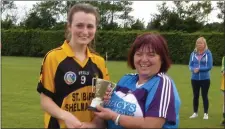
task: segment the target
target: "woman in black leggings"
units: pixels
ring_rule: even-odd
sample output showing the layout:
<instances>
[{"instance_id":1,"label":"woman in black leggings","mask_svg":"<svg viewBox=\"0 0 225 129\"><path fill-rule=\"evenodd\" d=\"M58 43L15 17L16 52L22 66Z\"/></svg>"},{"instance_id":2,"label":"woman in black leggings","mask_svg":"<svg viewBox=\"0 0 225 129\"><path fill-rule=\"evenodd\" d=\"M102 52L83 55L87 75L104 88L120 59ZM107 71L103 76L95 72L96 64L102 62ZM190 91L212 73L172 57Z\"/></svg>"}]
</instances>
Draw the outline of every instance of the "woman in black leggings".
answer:
<instances>
[{"instance_id":1,"label":"woman in black leggings","mask_svg":"<svg viewBox=\"0 0 225 129\"><path fill-rule=\"evenodd\" d=\"M204 112L204 113L208 114L208 109L209 105L208 98L208 92L210 85L210 80L208 79L206 80L191 80L193 92L194 97L193 100L193 104L194 112L197 113L198 111L199 102L199 98L200 88L201 90L201 95L203 100Z\"/></svg>"},{"instance_id":2,"label":"woman in black leggings","mask_svg":"<svg viewBox=\"0 0 225 129\"><path fill-rule=\"evenodd\" d=\"M196 46L193 52L191 53L189 63L189 68L192 74L191 81L193 93L193 108L194 112L193 115L190 116L190 118L196 118L198 115L199 98L200 90L201 88L201 93L203 101L204 109L204 115L203 119L208 119L208 109L209 105L208 96L208 92L210 85L210 76L209 71L211 70L213 63L212 55L209 49L208 49L206 41L204 37L199 37L196 42Z\"/></svg>"}]
</instances>

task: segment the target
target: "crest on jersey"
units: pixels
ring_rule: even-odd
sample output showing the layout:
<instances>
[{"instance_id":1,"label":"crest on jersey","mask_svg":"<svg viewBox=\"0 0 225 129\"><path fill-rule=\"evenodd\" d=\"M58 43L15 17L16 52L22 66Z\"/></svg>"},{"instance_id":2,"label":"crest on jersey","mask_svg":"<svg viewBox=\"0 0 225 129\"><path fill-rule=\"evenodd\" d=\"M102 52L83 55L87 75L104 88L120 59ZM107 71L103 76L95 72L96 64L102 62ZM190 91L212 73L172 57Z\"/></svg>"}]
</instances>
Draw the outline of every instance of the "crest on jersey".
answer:
<instances>
[{"instance_id":1,"label":"crest on jersey","mask_svg":"<svg viewBox=\"0 0 225 129\"><path fill-rule=\"evenodd\" d=\"M71 71L67 72L64 76L64 80L66 84L71 85L76 81L76 74L74 72Z\"/></svg>"}]
</instances>

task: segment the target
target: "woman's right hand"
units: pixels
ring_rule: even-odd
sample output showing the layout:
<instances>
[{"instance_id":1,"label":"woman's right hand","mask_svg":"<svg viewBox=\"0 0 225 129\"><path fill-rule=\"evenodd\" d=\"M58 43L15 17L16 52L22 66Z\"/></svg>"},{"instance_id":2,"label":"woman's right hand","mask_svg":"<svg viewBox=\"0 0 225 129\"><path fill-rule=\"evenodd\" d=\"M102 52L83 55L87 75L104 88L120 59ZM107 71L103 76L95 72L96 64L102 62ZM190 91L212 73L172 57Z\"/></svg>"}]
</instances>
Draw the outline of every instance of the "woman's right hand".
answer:
<instances>
[{"instance_id":1,"label":"woman's right hand","mask_svg":"<svg viewBox=\"0 0 225 129\"><path fill-rule=\"evenodd\" d=\"M199 68L195 68L194 71L194 73L198 73L199 72Z\"/></svg>"},{"instance_id":2,"label":"woman's right hand","mask_svg":"<svg viewBox=\"0 0 225 129\"><path fill-rule=\"evenodd\" d=\"M63 116L62 120L64 121L67 128L79 128L83 125L82 124L73 114L69 112L64 110L63 115Z\"/></svg>"}]
</instances>

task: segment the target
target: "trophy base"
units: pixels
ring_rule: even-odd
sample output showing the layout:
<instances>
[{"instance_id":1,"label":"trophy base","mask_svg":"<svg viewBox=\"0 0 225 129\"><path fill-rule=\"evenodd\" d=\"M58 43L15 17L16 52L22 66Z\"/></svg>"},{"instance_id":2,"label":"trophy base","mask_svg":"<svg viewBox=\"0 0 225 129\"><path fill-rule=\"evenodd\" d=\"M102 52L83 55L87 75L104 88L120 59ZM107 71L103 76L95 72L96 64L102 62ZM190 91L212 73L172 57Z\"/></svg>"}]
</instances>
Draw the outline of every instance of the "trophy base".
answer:
<instances>
[{"instance_id":1,"label":"trophy base","mask_svg":"<svg viewBox=\"0 0 225 129\"><path fill-rule=\"evenodd\" d=\"M98 112L99 112L101 111L97 110L97 108L90 106L89 105L87 109L91 111Z\"/></svg>"}]
</instances>

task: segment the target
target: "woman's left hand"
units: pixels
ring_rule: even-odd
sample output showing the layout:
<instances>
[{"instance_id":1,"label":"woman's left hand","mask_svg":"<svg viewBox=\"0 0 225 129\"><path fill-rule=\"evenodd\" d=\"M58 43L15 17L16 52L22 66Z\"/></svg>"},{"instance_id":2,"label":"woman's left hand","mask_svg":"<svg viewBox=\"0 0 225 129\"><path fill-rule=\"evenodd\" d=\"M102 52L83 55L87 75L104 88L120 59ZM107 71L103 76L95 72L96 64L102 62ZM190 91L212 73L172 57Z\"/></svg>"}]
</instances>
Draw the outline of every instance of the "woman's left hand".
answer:
<instances>
[{"instance_id":1,"label":"woman's left hand","mask_svg":"<svg viewBox=\"0 0 225 129\"><path fill-rule=\"evenodd\" d=\"M95 112L94 114L99 117L105 120L112 120L116 119L116 118L118 114L118 113L115 112L108 108L105 108L101 106L97 106L97 110L100 112Z\"/></svg>"},{"instance_id":2,"label":"woman's left hand","mask_svg":"<svg viewBox=\"0 0 225 129\"><path fill-rule=\"evenodd\" d=\"M108 103L111 97L111 96L113 89L112 88L108 88L103 98L104 102L104 103Z\"/></svg>"}]
</instances>

